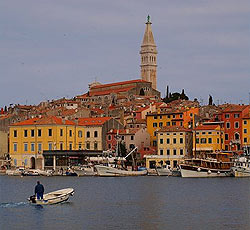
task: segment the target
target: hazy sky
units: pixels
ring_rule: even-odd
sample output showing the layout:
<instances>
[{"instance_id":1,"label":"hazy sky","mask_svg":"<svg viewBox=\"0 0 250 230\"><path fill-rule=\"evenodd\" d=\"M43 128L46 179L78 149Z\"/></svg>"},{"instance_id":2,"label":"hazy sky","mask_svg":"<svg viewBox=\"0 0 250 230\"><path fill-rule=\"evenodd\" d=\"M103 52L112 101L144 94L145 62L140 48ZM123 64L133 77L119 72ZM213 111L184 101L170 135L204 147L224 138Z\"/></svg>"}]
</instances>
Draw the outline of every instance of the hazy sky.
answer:
<instances>
[{"instance_id":1,"label":"hazy sky","mask_svg":"<svg viewBox=\"0 0 250 230\"><path fill-rule=\"evenodd\" d=\"M0 106L19 103L24 104L37 104L41 101L63 97L71 97L85 93L88 89L88 84L95 80L106 83L140 78L140 57L139 52L145 28L146 17L150 13L154 36L158 51L158 88L164 97L167 84L172 92L179 91L183 88L191 99L197 98L207 104L209 93L213 96L215 102L248 103L250 88L250 0L120 0L1 0L0 5Z\"/></svg>"}]
</instances>

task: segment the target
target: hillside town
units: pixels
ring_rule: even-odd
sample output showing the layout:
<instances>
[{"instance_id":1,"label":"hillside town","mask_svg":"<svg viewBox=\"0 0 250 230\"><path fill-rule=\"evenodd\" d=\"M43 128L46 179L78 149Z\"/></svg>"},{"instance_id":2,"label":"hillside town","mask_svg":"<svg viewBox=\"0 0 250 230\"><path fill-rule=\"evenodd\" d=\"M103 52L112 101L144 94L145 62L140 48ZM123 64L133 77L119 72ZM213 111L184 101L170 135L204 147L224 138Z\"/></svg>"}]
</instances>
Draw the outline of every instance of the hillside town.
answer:
<instances>
[{"instance_id":1,"label":"hillside town","mask_svg":"<svg viewBox=\"0 0 250 230\"><path fill-rule=\"evenodd\" d=\"M105 163L104 159L111 157L125 157L130 154L127 160L127 166L135 168L142 167L152 169L166 164L175 170L186 158L196 158L203 155L223 152L238 156L250 152L250 105L225 103L216 105L210 95L208 105L201 105L197 99L190 100L183 89L181 93L170 91L168 85L163 97L157 89L157 50L153 35L150 18L148 17L140 51L141 59L141 78L106 84L96 81L89 84L88 91L74 97L43 101L36 105L28 105L12 104L1 108L0 123L0 165L2 169L9 168L47 169L62 170L71 166Z\"/></svg>"}]
</instances>

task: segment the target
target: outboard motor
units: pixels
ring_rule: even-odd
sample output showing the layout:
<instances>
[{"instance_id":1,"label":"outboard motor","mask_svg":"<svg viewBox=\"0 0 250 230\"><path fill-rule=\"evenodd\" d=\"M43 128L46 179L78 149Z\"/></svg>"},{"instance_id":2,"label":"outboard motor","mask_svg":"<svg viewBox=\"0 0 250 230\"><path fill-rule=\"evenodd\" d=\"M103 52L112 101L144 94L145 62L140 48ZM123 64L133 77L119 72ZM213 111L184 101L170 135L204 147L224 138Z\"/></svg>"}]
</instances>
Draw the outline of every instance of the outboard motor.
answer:
<instances>
[{"instance_id":1,"label":"outboard motor","mask_svg":"<svg viewBox=\"0 0 250 230\"><path fill-rule=\"evenodd\" d=\"M36 203L36 199L34 195L32 196L30 196L30 200L32 203Z\"/></svg>"}]
</instances>

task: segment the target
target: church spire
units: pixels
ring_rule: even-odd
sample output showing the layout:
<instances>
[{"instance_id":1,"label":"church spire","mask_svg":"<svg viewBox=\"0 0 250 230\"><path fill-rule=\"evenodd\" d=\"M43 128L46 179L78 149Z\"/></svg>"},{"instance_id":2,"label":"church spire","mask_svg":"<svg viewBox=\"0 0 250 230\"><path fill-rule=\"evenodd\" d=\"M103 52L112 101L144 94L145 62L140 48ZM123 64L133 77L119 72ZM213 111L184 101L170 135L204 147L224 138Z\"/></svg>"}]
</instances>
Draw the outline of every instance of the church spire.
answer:
<instances>
[{"instance_id":1,"label":"church spire","mask_svg":"<svg viewBox=\"0 0 250 230\"><path fill-rule=\"evenodd\" d=\"M150 16L148 15L147 19L146 26L140 52L141 56L141 76L143 80L151 82L154 89L157 89L157 77L156 73L157 69L157 63L156 59L157 55L156 45L154 39L152 30L151 25Z\"/></svg>"}]
</instances>

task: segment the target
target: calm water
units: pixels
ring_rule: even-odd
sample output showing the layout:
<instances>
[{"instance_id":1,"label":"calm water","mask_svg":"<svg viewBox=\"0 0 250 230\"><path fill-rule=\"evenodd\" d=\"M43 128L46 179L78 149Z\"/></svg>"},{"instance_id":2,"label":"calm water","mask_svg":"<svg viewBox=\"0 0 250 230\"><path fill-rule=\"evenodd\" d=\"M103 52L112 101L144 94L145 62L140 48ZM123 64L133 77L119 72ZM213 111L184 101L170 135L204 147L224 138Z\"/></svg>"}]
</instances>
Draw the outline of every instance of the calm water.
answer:
<instances>
[{"instance_id":1,"label":"calm water","mask_svg":"<svg viewBox=\"0 0 250 230\"><path fill-rule=\"evenodd\" d=\"M37 177L14 177L0 176L0 230L11 229L69 229L73 230L78 229L155 229L238 229L250 229L250 178L200 178L189 179L187 178L165 177L146 177L114 178L84 177L40 177L39 179L43 184L47 192L72 186L75 190L75 194L67 203L49 206L34 206L30 205L26 202L26 198L33 193L34 187L36 183Z\"/></svg>"}]
</instances>

